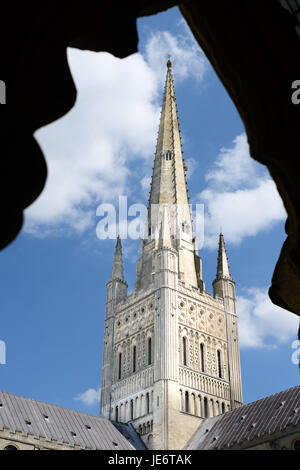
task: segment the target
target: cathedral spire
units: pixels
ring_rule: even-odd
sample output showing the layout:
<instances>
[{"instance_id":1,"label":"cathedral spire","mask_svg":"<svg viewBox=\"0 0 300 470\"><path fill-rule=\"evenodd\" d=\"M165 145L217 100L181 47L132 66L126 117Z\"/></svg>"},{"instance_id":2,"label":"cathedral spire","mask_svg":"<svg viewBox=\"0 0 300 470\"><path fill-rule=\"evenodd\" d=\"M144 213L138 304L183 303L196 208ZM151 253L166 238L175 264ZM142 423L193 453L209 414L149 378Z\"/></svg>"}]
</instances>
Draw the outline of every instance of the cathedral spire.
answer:
<instances>
[{"instance_id":1,"label":"cathedral spire","mask_svg":"<svg viewBox=\"0 0 300 470\"><path fill-rule=\"evenodd\" d=\"M122 248L120 236L118 235L115 251L113 265L111 279L111 281L115 280L119 280L124 281L123 263L122 258Z\"/></svg>"},{"instance_id":2,"label":"cathedral spire","mask_svg":"<svg viewBox=\"0 0 300 470\"><path fill-rule=\"evenodd\" d=\"M136 280L133 292L127 296L127 285L123 278L121 241L118 236L111 279L107 284L107 292L101 392L101 415L113 421L130 424L140 435L147 449L183 449L205 417L212 417L238 406L242 403L235 292L235 282L230 276L223 235L220 240L217 279L213 283L213 296L205 290L202 272L202 261L198 254L198 246L193 230L188 198L172 74L172 64L169 58L166 67L166 76L155 156L148 212L149 222L144 237L140 242L140 255L136 264Z\"/></svg>"},{"instance_id":3,"label":"cathedral spire","mask_svg":"<svg viewBox=\"0 0 300 470\"><path fill-rule=\"evenodd\" d=\"M180 132L178 118L174 86L172 74L172 64L169 58L167 64L167 71L158 133L149 202L148 218L149 228L149 234L154 233L157 225L160 226L162 215L162 209L157 211L158 206L163 206L167 204L176 205L179 219L178 224L184 223L191 228L191 217L190 212L186 207L189 203L187 191L184 162L182 152Z\"/></svg>"},{"instance_id":4,"label":"cathedral spire","mask_svg":"<svg viewBox=\"0 0 300 470\"><path fill-rule=\"evenodd\" d=\"M198 288L199 284L197 276L195 261L195 250L191 212L188 197L185 173L186 169L183 158L172 71L172 64L169 58L167 64L167 69L155 155L148 210L148 221L145 239L143 241L141 255L137 263L137 276L136 289L144 288L154 282L153 270L156 265L155 256L155 251L164 248L172 249L176 254L176 265L179 280L183 283Z\"/></svg>"},{"instance_id":5,"label":"cathedral spire","mask_svg":"<svg viewBox=\"0 0 300 470\"><path fill-rule=\"evenodd\" d=\"M218 260L217 269L216 280L227 278L227 279L231 278L229 268L228 260L226 252L224 237L222 233L220 233L219 238Z\"/></svg>"},{"instance_id":6,"label":"cathedral spire","mask_svg":"<svg viewBox=\"0 0 300 470\"><path fill-rule=\"evenodd\" d=\"M159 244L160 247L168 248L172 248L172 245L170 233L170 227L169 216L168 212L167 207L163 208L162 220L160 229Z\"/></svg>"}]
</instances>

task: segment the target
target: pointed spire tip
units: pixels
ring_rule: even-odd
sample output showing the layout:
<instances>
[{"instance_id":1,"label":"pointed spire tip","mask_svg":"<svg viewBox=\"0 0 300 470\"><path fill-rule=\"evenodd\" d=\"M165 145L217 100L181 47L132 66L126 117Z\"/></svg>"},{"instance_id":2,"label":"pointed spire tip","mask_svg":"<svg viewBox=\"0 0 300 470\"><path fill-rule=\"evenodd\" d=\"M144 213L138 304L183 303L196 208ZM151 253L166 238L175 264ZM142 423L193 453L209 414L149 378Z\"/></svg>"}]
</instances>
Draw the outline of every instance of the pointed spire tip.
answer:
<instances>
[{"instance_id":1,"label":"pointed spire tip","mask_svg":"<svg viewBox=\"0 0 300 470\"><path fill-rule=\"evenodd\" d=\"M217 268L217 279L226 278L231 278L230 274L228 260L226 252L225 243L224 237L222 232L220 232L219 237L218 261Z\"/></svg>"},{"instance_id":2,"label":"pointed spire tip","mask_svg":"<svg viewBox=\"0 0 300 470\"><path fill-rule=\"evenodd\" d=\"M117 242L116 242L114 258L112 271L111 280L115 280L117 279L124 280L123 264L122 257L122 248L120 235L118 235L117 238Z\"/></svg>"},{"instance_id":3,"label":"pointed spire tip","mask_svg":"<svg viewBox=\"0 0 300 470\"><path fill-rule=\"evenodd\" d=\"M121 243L121 239L119 233L117 237L116 248L118 248L122 246Z\"/></svg>"}]
</instances>

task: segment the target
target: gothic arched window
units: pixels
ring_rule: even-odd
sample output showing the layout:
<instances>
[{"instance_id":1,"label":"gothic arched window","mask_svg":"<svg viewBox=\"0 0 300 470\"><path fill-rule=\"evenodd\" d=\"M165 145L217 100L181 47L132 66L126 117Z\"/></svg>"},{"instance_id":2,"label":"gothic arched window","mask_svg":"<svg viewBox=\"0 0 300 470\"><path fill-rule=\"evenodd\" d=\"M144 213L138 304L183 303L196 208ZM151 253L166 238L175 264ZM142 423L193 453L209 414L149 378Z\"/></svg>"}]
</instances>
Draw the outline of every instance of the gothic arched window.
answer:
<instances>
[{"instance_id":1,"label":"gothic arched window","mask_svg":"<svg viewBox=\"0 0 300 470\"><path fill-rule=\"evenodd\" d=\"M168 152L167 150L165 156L166 160L172 160L172 153L169 149Z\"/></svg>"},{"instance_id":2,"label":"gothic arched window","mask_svg":"<svg viewBox=\"0 0 300 470\"><path fill-rule=\"evenodd\" d=\"M149 366L152 362L152 339L150 338L148 338L148 364Z\"/></svg>"},{"instance_id":3,"label":"gothic arched window","mask_svg":"<svg viewBox=\"0 0 300 470\"><path fill-rule=\"evenodd\" d=\"M219 378L222 378L222 374L221 359L221 354L220 350L217 350L217 360L218 370L218 374Z\"/></svg>"},{"instance_id":4,"label":"gothic arched window","mask_svg":"<svg viewBox=\"0 0 300 470\"><path fill-rule=\"evenodd\" d=\"M214 416L214 400L212 399L210 399L210 412L211 416Z\"/></svg>"},{"instance_id":5,"label":"gothic arched window","mask_svg":"<svg viewBox=\"0 0 300 470\"><path fill-rule=\"evenodd\" d=\"M118 422L119 418L118 410L119 412L118 406L116 406L115 413L115 421Z\"/></svg>"},{"instance_id":6,"label":"gothic arched window","mask_svg":"<svg viewBox=\"0 0 300 470\"><path fill-rule=\"evenodd\" d=\"M225 413L225 405L223 401L222 404L222 414Z\"/></svg>"},{"instance_id":7,"label":"gothic arched window","mask_svg":"<svg viewBox=\"0 0 300 470\"><path fill-rule=\"evenodd\" d=\"M192 393L191 396L191 402L192 400L191 407L191 413L195 415L196 415L196 398L194 393Z\"/></svg>"},{"instance_id":8,"label":"gothic arched window","mask_svg":"<svg viewBox=\"0 0 300 470\"><path fill-rule=\"evenodd\" d=\"M133 420L134 418L134 404L133 399L131 399L130 404L130 419Z\"/></svg>"},{"instance_id":9,"label":"gothic arched window","mask_svg":"<svg viewBox=\"0 0 300 470\"><path fill-rule=\"evenodd\" d=\"M137 371L136 370L136 347L134 344L133 349L133 372Z\"/></svg>"},{"instance_id":10,"label":"gothic arched window","mask_svg":"<svg viewBox=\"0 0 300 470\"><path fill-rule=\"evenodd\" d=\"M204 418L207 418L208 416L208 402L206 397L204 397L203 404L204 411L203 409L204 414Z\"/></svg>"},{"instance_id":11,"label":"gothic arched window","mask_svg":"<svg viewBox=\"0 0 300 470\"><path fill-rule=\"evenodd\" d=\"M122 353L119 353L119 357L118 372L118 379L121 379L122 373Z\"/></svg>"},{"instance_id":12,"label":"gothic arched window","mask_svg":"<svg viewBox=\"0 0 300 470\"><path fill-rule=\"evenodd\" d=\"M183 365L187 366L187 350L186 337L183 337L182 339L183 355Z\"/></svg>"},{"instance_id":13,"label":"gothic arched window","mask_svg":"<svg viewBox=\"0 0 300 470\"><path fill-rule=\"evenodd\" d=\"M150 413L150 395L147 391L146 398L146 406L147 414Z\"/></svg>"},{"instance_id":14,"label":"gothic arched window","mask_svg":"<svg viewBox=\"0 0 300 470\"><path fill-rule=\"evenodd\" d=\"M204 345L202 342L200 345L200 363L201 371L203 372L205 371L204 364Z\"/></svg>"},{"instance_id":15,"label":"gothic arched window","mask_svg":"<svg viewBox=\"0 0 300 470\"><path fill-rule=\"evenodd\" d=\"M188 414L189 410L189 394L187 390L185 393L185 412L187 412Z\"/></svg>"}]
</instances>

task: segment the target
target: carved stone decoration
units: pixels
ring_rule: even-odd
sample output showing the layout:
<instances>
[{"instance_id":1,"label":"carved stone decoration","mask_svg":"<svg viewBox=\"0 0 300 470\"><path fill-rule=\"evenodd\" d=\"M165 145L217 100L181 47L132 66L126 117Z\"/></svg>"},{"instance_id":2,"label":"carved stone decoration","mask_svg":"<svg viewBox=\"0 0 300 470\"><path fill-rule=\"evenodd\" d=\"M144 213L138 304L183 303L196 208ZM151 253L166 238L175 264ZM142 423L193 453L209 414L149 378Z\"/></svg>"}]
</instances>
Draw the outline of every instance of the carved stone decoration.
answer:
<instances>
[{"instance_id":1,"label":"carved stone decoration","mask_svg":"<svg viewBox=\"0 0 300 470\"><path fill-rule=\"evenodd\" d=\"M170 235L165 203L160 202L177 197L182 201L188 201L171 65L169 60L156 150L147 221L151 221L150 234L152 229L159 237L145 237L140 243L140 256L137 262L137 276L133 293L128 296L114 297L107 304L107 315L110 319L113 308L116 324L116 345L122 347L126 369L120 379L110 385L114 392L114 402L111 402L110 388L103 386L105 394L101 395L101 408L105 414L113 406L127 407L125 422L128 422L128 403L135 403L133 424L137 430L140 426L144 435L148 430L147 424L153 419L153 448L176 448L179 441L181 448L198 424L194 417L200 417L199 404L208 400L210 409L213 414L220 396L234 407L241 403L241 397L232 398L231 390L239 392L241 383L231 383L226 375L218 376L216 349L222 335L226 344L228 340L226 327L229 316L228 299L221 296L226 289L223 284L227 281L234 285L233 279L228 279L229 269L226 264L225 247L218 259L218 284L214 284L214 296L203 289L202 274L202 265L196 251L196 245L190 232L184 230L187 226L184 221L179 241ZM228 367L238 379L238 350L228 349ZM103 383L109 383L110 379L109 355L103 370ZM120 273L122 264L120 257L121 244L118 240L117 268ZM173 424L187 431L187 435L179 436ZM158 206L158 215L151 217L154 203ZM191 213L182 219L191 227ZM176 205L180 217L181 206ZM137 358L133 363L133 350ZM228 273L224 278L222 269Z\"/></svg>"}]
</instances>

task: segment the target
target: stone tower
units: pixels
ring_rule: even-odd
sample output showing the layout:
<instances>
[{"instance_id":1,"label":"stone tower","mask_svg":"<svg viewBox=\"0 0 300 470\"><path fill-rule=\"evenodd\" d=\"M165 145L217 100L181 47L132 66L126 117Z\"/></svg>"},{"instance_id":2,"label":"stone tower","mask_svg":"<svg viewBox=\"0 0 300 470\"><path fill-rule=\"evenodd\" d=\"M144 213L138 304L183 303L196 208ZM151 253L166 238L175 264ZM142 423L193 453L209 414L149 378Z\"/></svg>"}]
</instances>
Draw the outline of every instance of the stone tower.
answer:
<instances>
[{"instance_id":1,"label":"stone tower","mask_svg":"<svg viewBox=\"0 0 300 470\"><path fill-rule=\"evenodd\" d=\"M217 275L213 284L214 296L206 292L202 276L202 259L198 256L197 241L193 233L182 151L171 64L168 59L167 70L149 201L148 222L144 239L140 242L140 254L136 268L136 281L133 293L127 297L127 287L123 273L121 239L117 240L111 280L107 283L107 294L100 414L114 421L130 422L140 434L147 447L153 449L182 449L204 418L223 413L242 404L241 379L234 283L230 275L223 236L220 234Z\"/></svg>"}]
</instances>

